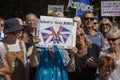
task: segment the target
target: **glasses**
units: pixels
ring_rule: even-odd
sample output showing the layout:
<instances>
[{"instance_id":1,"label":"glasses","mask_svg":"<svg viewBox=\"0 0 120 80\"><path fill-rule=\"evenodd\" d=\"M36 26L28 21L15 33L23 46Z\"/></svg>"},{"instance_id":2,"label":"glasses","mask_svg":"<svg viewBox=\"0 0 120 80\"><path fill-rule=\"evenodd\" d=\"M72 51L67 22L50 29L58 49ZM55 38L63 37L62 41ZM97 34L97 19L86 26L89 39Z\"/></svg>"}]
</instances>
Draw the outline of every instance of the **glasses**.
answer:
<instances>
[{"instance_id":1,"label":"glasses","mask_svg":"<svg viewBox=\"0 0 120 80\"><path fill-rule=\"evenodd\" d=\"M95 18L90 18L86 17L85 20L88 20L93 21L94 19Z\"/></svg>"},{"instance_id":2,"label":"glasses","mask_svg":"<svg viewBox=\"0 0 120 80\"><path fill-rule=\"evenodd\" d=\"M97 22L92 23L95 25L99 23Z\"/></svg>"},{"instance_id":3,"label":"glasses","mask_svg":"<svg viewBox=\"0 0 120 80\"><path fill-rule=\"evenodd\" d=\"M4 24L0 24L0 26L4 27Z\"/></svg>"},{"instance_id":4,"label":"glasses","mask_svg":"<svg viewBox=\"0 0 120 80\"><path fill-rule=\"evenodd\" d=\"M78 37L83 36L85 34L81 33L78 35L76 36Z\"/></svg>"},{"instance_id":5,"label":"glasses","mask_svg":"<svg viewBox=\"0 0 120 80\"><path fill-rule=\"evenodd\" d=\"M109 25L108 23L102 23L102 25L110 26Z\"/></svg>"},{"instance_id":6,"label":"glasses","mask_svg":"<svg viewBox=\"0 0 120 80\"><path fill-rule=\"evenodd\" d=\"M113 42L117 40L118 39L120 38L108 38L108 41L113 41Z\"/></svg>"}]
</instances>

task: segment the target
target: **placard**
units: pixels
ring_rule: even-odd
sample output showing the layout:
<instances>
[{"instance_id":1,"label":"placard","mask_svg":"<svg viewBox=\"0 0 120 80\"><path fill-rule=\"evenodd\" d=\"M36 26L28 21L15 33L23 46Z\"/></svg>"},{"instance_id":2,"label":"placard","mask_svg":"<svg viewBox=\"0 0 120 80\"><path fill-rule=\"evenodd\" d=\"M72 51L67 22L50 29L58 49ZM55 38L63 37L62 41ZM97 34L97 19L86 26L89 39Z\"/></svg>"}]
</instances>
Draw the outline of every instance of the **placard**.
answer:
<instances>
[{"instance_id":1,"label":"placard","mask_svg":"<svg viewBox=\"0 0 120 80\"><path fill-rule=\"evenodd\" d=\"M101 16L120 16L120 1L101 1Z\"/></svg>"},{"instance_id":2,"label":"placard","mask_svg":"<svg viewBox=\"0 0 120 80\"><path fill-rule=\"evenodd\" d=\"M40 19L40 25L37 31L37 33L39 36L41 40L41 42L37 44L37 46L42 47L50 47L54 45L58 45L60 47L58 48L70 49L70 48L75 46L76 42L76 31L77 25L75 24L74 23L72 18L63 18L55 17L45 16L41 16Z\"/></svg>"}]
</instances>

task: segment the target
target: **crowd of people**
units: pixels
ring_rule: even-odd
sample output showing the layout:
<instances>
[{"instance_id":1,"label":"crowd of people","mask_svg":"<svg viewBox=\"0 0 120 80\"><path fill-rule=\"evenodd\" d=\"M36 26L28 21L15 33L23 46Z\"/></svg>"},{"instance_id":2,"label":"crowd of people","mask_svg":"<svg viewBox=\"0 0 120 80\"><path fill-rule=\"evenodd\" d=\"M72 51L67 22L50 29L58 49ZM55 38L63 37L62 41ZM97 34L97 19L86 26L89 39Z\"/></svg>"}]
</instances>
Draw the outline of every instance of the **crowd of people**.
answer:
<instances>
[{"instance_id":1,"label":"crowd of people","mask_svg":"<svg viewBox=\"0 0 120 80\"><path fill-rule=\"evenodd\" d=\"M93 12L87 11L87 13L86 11L82 17L76 16L72 20L77 23L76 36L76 46L71 48L72 49L62 49L55 45L49 48L45 47L39 47L35 45L41 41L41 40L37 34L36 36L36 31L38 22L38 18L37 17L34 13L30 13L26 15L26 18L24 22L21 18L12 18L8 19L0 18L0 80L119 80L120 78L120 31L118 27L119 27L117 22L112 22L107 18L103 18L99 21L96 17L95 19ZM65 17L63 13L61 12L57 12L53 15L49 15L49 16L58 17Z\"/></svg>"}]
</instances>

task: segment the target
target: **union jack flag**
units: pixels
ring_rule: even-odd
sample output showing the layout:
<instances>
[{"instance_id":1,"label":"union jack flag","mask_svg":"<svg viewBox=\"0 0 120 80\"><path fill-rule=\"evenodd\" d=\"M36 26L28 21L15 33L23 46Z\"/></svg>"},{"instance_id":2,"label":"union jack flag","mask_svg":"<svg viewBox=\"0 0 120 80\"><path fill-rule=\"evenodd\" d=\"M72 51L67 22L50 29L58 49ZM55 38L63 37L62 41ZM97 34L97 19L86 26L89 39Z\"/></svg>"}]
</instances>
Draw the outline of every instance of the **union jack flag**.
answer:
<instances>
[{"instance_id":1,"label":"union jack flag","mask_svg":"<svg viewBox=\"0 0 120 80\"><path fill-rule=\"evenodd\" d=\"M70 34L70 30L69 30L66 28L61 26L60 25L59 30L57 34L58 36L58 40L63 43L65 43L67 40Z\"/></svg>"},{"instance_id":2,"label":"union jack flag","mask_svg":"<svg viewBox=\"0 0 120 80\"><path fill-rule=\"evenodd\" d=\"M44 29L44 31L43 29L41 33L44 41L46 43L52 42L53 40L53 43L57 43L55 42L60 43L58 42L65 43L66 42L68 38L71 33L71 31L64 27L60 26L58 31L57 34L52 26L47 28Z\"/></svg>"}]
</instances>

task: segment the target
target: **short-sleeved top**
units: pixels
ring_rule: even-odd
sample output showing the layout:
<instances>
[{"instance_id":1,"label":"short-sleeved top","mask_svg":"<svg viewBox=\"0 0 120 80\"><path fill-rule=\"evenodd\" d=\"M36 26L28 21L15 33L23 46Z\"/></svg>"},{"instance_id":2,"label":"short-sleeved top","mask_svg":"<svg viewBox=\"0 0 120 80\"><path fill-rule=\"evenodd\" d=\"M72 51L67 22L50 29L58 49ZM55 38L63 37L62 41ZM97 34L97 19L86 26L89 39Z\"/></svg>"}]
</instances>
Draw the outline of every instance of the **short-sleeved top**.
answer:
<instances>
[{"instance_id":1,"label":"short-sleeved top","mask_svg":"<svg viewBox=\"0 0 120 80\"><path fill-rule=\"evenodd\" d=\"M9 51L13 52L17 52L21 50L20 47L19 42L21 41L17 39L15 44L7 45L7 46L9 50ZM0 41L0 51L3 55L5 58L7 50L5 48L4 43ZM25 67L27 63L26 52L26 48L24 42L22 40L22 45L24 53L24 54L25 65L24 63Z\"/></svg>"},{"instance_id":2,"label":"short-sleeved top","mask_svg":"<svg viewBox=\"0 0 120 80\"><path fill-rule=\"evenodd\" d=\"M91 35L87 32L85 32L87 37L89 38L92 43L94 43L100 47L104 48L104 39L103 35L99 30L98 33L97 31L95 35Z\"/></svg>"}]
</instances>

